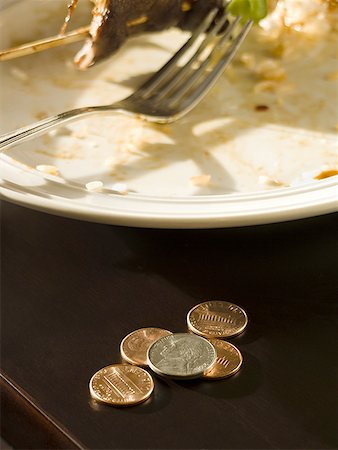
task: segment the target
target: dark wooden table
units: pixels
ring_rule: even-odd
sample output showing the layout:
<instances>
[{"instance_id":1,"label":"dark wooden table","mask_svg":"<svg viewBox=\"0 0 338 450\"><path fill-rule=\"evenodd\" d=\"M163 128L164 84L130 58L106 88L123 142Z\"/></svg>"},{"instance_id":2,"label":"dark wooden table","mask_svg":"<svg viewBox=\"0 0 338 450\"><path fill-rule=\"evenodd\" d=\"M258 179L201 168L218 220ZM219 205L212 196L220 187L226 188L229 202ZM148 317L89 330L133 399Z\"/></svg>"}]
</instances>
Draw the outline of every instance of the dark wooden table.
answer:
<instances>
[{"instance_id":1,"label":"dark wooden table","mask_svg":"<svg viewBox=\"0 0 338 450\"><path fill-rule=\"evenodd\" d=\"M2 278L1 306L2 436L16 448L163 449L332 449L338 446L336 397L337 393L337 216L331 215L288 223L246 228L214 230L159 230L122 228L88 223L56 217L4 203L1 210ZM173 331L184 331L186 313L192 306L205 299L231 300L246 309L250 321L246 332L232 341L244 354L244 366L236 376L221 382L177 382L155 378L155 395L145 404L130 409L116 409L93 402L88 393L88 382L92 374L101 367L119 361L119 345L122 338L132 330L146 326L164 327Z\"/></svg>"}]
</instances>

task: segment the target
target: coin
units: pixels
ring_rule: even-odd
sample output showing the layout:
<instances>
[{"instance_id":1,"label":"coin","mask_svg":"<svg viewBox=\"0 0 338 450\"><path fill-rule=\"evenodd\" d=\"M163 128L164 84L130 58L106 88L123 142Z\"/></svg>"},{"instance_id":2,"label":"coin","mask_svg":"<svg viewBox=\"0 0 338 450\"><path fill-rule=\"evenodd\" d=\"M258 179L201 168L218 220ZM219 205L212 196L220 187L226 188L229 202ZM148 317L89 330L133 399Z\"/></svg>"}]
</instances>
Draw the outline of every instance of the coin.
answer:
<instances>
[{"instance_id":1,"label":"coin","mask_svg":"<svg viewBox=\"0 0 338 450\"><path fill-rule=\"evenodd\" d=\"M147 353L150 346L155 342L162 337L172 334L171 332L163 329L157 328L144 328L135 331L127 335L122 341L120 347L121 354L124 360L132 364L143 366L147 366Z\"/></svg>"},{"instance_id":2,"label":"coin","mask_svg":"<svg viewBox=\"0 0 338 450\"><path fill-rule=\"evenodd\" d=\"M223 301L207 301L196 306L189 311L187 318L188 328L195 333L207 338L228 338L240 334L245 328L248 322L247 316L244 310L237 305Z\"/></svg>"},{"instance_id":3,"label":"coin","mask_svg":"<svg viewBox=\"0 0 338 450\"><path fill-rule=\"evenodd\" d=\"M216 360L216 350L210 342L203 338L192 334L184 333L176 333L160 339L151 346L148 352L148 363L150 368L159 375L174 378L184 379L195 378L201 376L212 367Z\"/></svg>"},{"instance_id":4,"label":"coin","mask_svg":"<svg viewBox=\"0 0 338 450\"><path fill-rule=\"evenodd\" d=\"M132 406L143 402L149 398L153 391L154 387L153 379L149 373L143 369L135 366L129 365L117 364L103 368L93 375L89 384L90 393L94 399L114 406Z\"/></svg>"},{"instance_id":5,"label":"coin","mask_svg":"<svg viewBox=\"0 0 338 450\"><path fill-rule=\"evenodd\" d=\"M243 360L242 356L239 350L233 345L227 342L216 339L209 340L215 348L217 356L215 364L208 371L204 373L203 377L206 378L215 380L229 377L233 375L239 371L241 367Z\"/></svg>"}]
</instances>

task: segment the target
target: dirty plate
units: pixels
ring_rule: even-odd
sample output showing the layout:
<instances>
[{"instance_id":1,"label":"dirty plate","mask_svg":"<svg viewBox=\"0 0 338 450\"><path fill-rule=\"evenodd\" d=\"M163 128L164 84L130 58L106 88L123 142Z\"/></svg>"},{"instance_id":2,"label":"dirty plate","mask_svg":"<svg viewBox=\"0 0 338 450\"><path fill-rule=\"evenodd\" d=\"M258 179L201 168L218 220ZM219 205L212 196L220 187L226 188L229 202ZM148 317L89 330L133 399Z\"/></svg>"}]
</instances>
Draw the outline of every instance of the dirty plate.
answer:
<instances>
[{"instance_id":1,"label":"dirty plate","mask_svg":"<svg viewBox=\"0 0 338 450\"><path fill-rule=\"evenodd\" d=\"M267 56L273 44L264 41L263 31L255 30L237 59L203 103L179 123L164 126L147 124L135 119L115 115L85 119L12 149L0 156L1 171L0 192L4 199L42 211L83 220L131 226L174 228L205 228L252 225L296 219L333 212L337 209L336 113L337 85L334 79L336 46L334 37L318 40L319 52L313 44L306 60L290 55L281 65L278 59L275 67ZM11 61L1 63L1 134L53 114L77 107L114 102L133 91L179 47L188 35L176 30L170 30L160 34L134 38L113 58L85 72L80 72L73 68L71 60L81 44L74 45ZM0 21L1 48L57 33L65 11L63 2L47 2L40 8L40 2L28 1L11 6L2 11ZM84 1L74 17L74 27L88 23L90 6ZM266 75L270 63L271 77Z\"/></svg>"}]
</instances>

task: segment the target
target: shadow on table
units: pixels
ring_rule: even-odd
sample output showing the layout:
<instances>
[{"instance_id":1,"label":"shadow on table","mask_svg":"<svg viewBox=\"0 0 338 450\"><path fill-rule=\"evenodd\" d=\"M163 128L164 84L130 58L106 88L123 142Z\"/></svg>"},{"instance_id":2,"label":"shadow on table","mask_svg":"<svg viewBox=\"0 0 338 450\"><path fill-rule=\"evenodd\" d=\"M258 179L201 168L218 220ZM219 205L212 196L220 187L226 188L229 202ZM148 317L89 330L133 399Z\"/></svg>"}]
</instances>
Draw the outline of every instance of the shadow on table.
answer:
<instances>
[{"instance_id":1,"label":"shadow on table","mask_svg":"<svg viewBox=\"0 0 338 450\"><path fill-rule=\"evenodd\" d=\"M242 404L250 415L255 402L265 401L263 418L270 421L274 416L284 424L296 423L293 432L322 441L329 448L336 447L337 435L335 424L337 417L334 403L337 329L336 296L337 214L288 223L237 229L207 230L166 230L132 229L93 224L46 215L5 203L2 210L2 231L7 259L6 270L20 269L25 275L25 301L15 310L7 303L13 322L27 310L25 320L31 320L33 308L49 309L54 321L62 320L63 328L57 327L52 330L55 336L67 334L74 352L86 344L93 364L97 360L98 367L114 346L118 352L118 344L125 334L152 321L157 326L185 327L185 316L191 307L205 299L219 299L230 300L242 306L248 313L249 323L246 333L231 340L244 353L244 365L238 375L220 382L192 381L188 383L156 381L157 387L153 401L131 410L138 414L155 412L172 403L170 383L215 399L251 398ZM64 303L59 299L70 300L68 307L73 311L81 310L81 321L64 314ZM19 299L24 292L18 284L11 288ZM40 292L48 292L48 296L36 295L35 279L39 282ZM74 336L74 326L82 339L78 347ZM57 271L50 271L47 267L55 267L55 261L60 262ZM51 326L45 329L46 340L50 335ZM49 343L54 347L55 338ZM45 330L39 327L39 335ZM64 288L67 284L66 298ZM85 370L90 368L84 363Z\"/></svg>"},{"instance_id":2,"label":"shadow on table","mask_svg":"<svg viewBox=\"0 0 338 450\"><path fill-rule=\"evenodd\" d=\"M217 399L229 399L247 396L253 393L261 385L263 376L261 366L258 360L254 356L249 354L246 352L242 352L243 360L243 365L240 371L233 376L222 380L213 380L201 379L186 381L175 381L180 386Z\"/></svg>"}]
</instances>

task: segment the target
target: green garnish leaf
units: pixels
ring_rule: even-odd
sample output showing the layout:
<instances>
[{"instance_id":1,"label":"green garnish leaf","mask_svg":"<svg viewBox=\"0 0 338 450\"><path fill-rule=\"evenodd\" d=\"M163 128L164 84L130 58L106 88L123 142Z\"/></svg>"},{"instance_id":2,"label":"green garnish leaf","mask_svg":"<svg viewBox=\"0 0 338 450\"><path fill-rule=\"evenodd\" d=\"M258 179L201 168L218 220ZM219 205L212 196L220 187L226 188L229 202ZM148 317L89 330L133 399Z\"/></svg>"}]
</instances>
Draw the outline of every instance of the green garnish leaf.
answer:
<instances>
[{"instance_id":1,"label":"green garnish leaf","mask_svg":"<svg viewBox=\"0 0 338 450\"><path fill-rule=\"evenodd\" d=\"M267 15L268 11L267 4L267 0L232 0L228 8L228 10L232 15L236 16L240 16L243 20L247 20L252 19L257 23Z\"/></svg>"}]
</instances>

